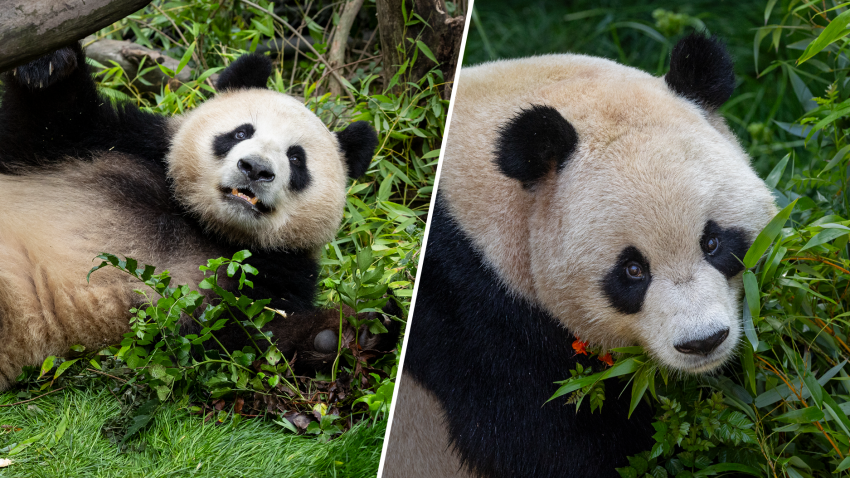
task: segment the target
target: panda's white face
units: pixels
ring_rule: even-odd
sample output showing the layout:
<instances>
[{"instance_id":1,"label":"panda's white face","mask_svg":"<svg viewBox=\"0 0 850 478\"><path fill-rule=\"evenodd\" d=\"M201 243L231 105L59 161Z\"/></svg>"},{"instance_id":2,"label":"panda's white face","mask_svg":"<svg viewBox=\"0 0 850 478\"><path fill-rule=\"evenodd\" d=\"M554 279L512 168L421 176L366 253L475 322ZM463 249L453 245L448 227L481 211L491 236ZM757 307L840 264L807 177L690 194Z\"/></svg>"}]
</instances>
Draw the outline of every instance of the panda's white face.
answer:
<instances>
[{"instance_id":1,"label":"panda's white face","mask_svg":"<svg viewBox=\"0 0 850 478\"><path fill-rule=\"evenodd\" d=\"M706 86L686 73L700 71L699 65L683 65L670 82L607 60L577 55L551 55L490 63L462 70L440 177L440 192L453 217L509 292L544 308L580 339L608 348L640 344L664 365L685 372L712 371L733 355L741 338L741 260L750 244L776 211L770 191L752 170L747 156L714 108L725 99L712 97L720 90L730 93L734 83L730 62L720 79L722 88L705 87L706 108L671 87ZM705 61L705 55L724 56L704 43L678 57L679 61Z\"/></svg>"},{"instance_id":2,"label":"panda's white face","mask_svg":"<svg viewBox=\"0 0 850 478\"><path fill-rule=\"evenodd\" d=\"M690 128L686 125L658 125L621 136L603 149L580 148L553 185L552 201L532 220L531 237L534 281L540 302L583 340L609 347L640 344L664 365L683 371L702 372L717 368L734 353L741 335L742 260L753 239L775 212L772 197L763 183L746 164L747 159L738 148L710 128Z\"/></svg>"},{"instance_id":3,"label":"panda's white face","mask_svg":"<svg viewBox=\"0 0 850 478\"><path fill-rule=\"evenodd\" d=\"M332 240L340 222L345 201L346 170L337 140L317 117L294 98L267 89L251 88L225 92L206 102L180 120L168 158L169 172L174 181L177 196L191 210L200 216L205 226L240 244L276 248L312 248Z\"/></svg>"}]
</instances>

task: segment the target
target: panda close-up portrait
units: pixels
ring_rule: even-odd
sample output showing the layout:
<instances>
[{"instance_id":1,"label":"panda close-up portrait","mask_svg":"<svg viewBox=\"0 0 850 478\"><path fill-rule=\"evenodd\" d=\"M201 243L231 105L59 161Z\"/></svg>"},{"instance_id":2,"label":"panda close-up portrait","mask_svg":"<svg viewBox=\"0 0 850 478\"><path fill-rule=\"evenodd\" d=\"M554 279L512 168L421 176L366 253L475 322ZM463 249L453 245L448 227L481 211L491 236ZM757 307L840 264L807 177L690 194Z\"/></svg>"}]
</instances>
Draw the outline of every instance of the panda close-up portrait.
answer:
<instances>
[{"instance_id":1,"label":"panda close-up portrait","mask_svg":"<svg viewBox=\"0 0 850 478\"><path fill-rule=\"evenodd\" d=\"M86 277L96 255L105 252L129 257L171 272L174 284L197 284L205 277L198 267L213 257L230 257L242 249L253 253L245 262L259 270L251 288L242 291L254 300L271 298L270 307L287 312L289 319L277 318L267 325L285 356L335 357L339 311L316 309L320 248L334 238L344 214L347 178L357 178L367 170L378 142L371 124L357 121L335 134L299 100L265 87L272 71L272 61L260 54L245 54L222 71L216 85L217 94L193 110L171 117L144 112L131 104L113 104L98 93L82 48L75 43L3 74L4 92L0 109L0 279L0 391L10 387L25 366L39 365L48 355L63 355L78 343L90 350L118 343L129 329L130 309L140 305L145 298L133 291L141 285L123 272L109 267ZM224 328L221 342L226 346L246 339ZM394 346L397 338L369 337L375 347ZM238 280L228 279L224 289L235 292Z\"/></svg>"},{"instance_id":2,"label":"panda close-up portrait","mask_svg":"<svg viewBox=\"0 0 850 478\"><path fill-rule=\"evenodd\" d=\"M421 272L384 468L384 477L468 476L483 477L578 477L619 476L614 468L628 466L627 457L653 448L652 409L642 402L629 418L629 390L624 384L609 383L603 413L564 404L566 397L548 401L578 363L602 371L604 363L577 354L572 345L578 338L602 349L639 345L661 366L678 376L712 373L735 358L742 335L743 256L777 210L770 190L751 168L750 159L716 110L729 99L735 86L732 57L720 39L695 32L672 47L669 72L661 77L605 59L577 54L554 54L485 63L461 70Z\"/></svg>"}]
</instances>

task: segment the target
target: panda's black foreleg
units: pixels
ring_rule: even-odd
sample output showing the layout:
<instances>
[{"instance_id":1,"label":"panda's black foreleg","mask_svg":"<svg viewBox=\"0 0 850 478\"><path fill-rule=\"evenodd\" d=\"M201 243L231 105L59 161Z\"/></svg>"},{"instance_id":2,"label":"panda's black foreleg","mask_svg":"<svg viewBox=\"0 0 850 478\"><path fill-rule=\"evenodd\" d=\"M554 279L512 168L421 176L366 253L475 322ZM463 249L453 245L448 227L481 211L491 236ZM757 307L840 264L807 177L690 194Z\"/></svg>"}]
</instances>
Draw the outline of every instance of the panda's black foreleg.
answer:
<instances>
[{"instance_id":1,"label":"panda's black foreleg","mask_svg":"<svg viewBox=\"0 0 850 478\"><path fill-rule=\"evenodd\" d=\"M44 165L67 156L77 156L79 140L89 134L86 128L91 128L91 118L97 116L99 101L94 82L89 74L84 55L78 43L60 49L5 73L2 78L5 89L0 106L0 143L3 147L0 151L0 172L17 172L29 166Z\"/></svg>"},{"instance_id":2,"label":"panda's black foreleg","mask_svg":"<svg viewBox=\"0 0 850 478\"><path fill-rule=\"evenodd\" d=\"M122 152L161 164L167 152L169 137L164 117L142 112L133 105L113 106L110 101L99 95L83 50L77 42L2 74L4 91L0 106L0 173L13 174L24 174L76 159L88 160L105 151Z\"/></svg>"}]
</instances>

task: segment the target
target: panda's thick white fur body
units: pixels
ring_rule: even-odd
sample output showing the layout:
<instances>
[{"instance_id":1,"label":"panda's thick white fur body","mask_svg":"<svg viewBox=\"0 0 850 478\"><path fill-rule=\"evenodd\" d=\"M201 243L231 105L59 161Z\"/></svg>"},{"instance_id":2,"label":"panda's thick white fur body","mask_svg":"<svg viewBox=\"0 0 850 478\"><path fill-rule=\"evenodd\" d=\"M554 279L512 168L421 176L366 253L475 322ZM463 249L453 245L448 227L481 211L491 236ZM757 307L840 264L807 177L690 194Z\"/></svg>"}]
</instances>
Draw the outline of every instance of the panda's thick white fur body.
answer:
<instances>
[{"instance_id":1,"label":"panda's thick white fur body","mask_svg":"<svg viewBox=\"0 0 850 478\"><path fill-rule=\"evenodd\" d=\"M318 248L334 237L342 218L347 178L361 176L368 166L378 139L372 126L359 121L334 134L318 118L296 99L265 88L273 64L261 55L243 55L222 72L217 87L220 93L186 114L168 117L146 113L131 105L113 105L98 94L81 48L76 43L5 74L0 120L0 258L0 391L6 389L27 365L39 365L47 355L63 355L76 343L92 349L119 342L129 329L129 309L142 303L137 281L119 271L105 268L86 278L100 252L123 255L171 272L173 284L196 284L204 277L198 267L213 258L248 249L253 254L246 262L259 269L253 289L241 291L254 299L272 299L270 306L294 314L292 323L271 322L266 329L273 332L280 350L289 356L298 351L304 363L321 367L328 359L328 352L314 348L314 337L326 327L337 331L339 314L317 309L314 305L318 275ZM219 341L229 348L240 348L247 339L235 326L219 331ZM224 278L223 287L234 292L238 281Z\"/></svg>"},{"instance_id":2,"label":"panda's thick white fur body","mask_svg":"<svg viewBox=\"0 0 850 478\"><path fill-rule=\"evenodd\" d=\"M117 174L134 177L141 188L147 172L135 170L133 158L110 154L107 158L69 163L52 171L35 176L0 176L0 202L14 207L0 208L0 256L4 258L0 271L0 330L3 339L0 348L0 390L5 389L20 372L23 365L36 365L48 355L64 355L72 345L83 345L92 350L114 343L129 329L127 318L130 307L138 304L141 297L133 292L140 285L127 275L113 269L106 269L93 274L89 283L85 273L95 265L94 257L104 251L118 251L145 264L157 264L170 271L175 283L197 283L203 276L196 266L226 250L190 239L169 248L151 247L151 242L157 239L149 224L116 201L113 194L97 186L97 178ZM161 187L153 177L147 177L155 182L150 186Z\"/></svg>"},{"instance_id":3,"label":"panda's thick white fur body","mask_svg":"<svg viewBox=\"0 0 850 478\"><path fill-rule=\"evenodd\" d=\"M670 73L661 78L603 59L579 55L551 55L489 63L461 70L411 324L383 477L431 477L436 470L451 476L506 477L618 476L614 467L628 466L627 457L652 448L652 411L641 403L629 418L629 391L614 380L606 381L606 401L601 413L564 406L563 400L547 401L578 364L599 370L603 363L577 354L570 345L577 338L605 348L639 344L661 364L676 373L698 373L716 369L733 356L741 335L741 260L752 242L776 211L771 193L751 168L748 158L716 110L731 95L734 84L731 59L721 41L693 34L673 48Z\"/></svg>"}]
</instances>

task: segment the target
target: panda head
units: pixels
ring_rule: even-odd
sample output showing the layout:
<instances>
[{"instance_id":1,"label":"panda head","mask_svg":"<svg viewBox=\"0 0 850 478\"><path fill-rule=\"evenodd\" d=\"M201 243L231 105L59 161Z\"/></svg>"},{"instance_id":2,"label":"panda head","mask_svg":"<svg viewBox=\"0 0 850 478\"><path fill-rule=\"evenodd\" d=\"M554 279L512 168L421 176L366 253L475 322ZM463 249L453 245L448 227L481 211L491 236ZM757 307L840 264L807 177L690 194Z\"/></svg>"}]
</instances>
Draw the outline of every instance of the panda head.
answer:
<instances>
[{"instance_id":1,"label":"panda head","mask_svg":"<svg viewBox=\"0 0 850 478\"><path fill-rule=\"evenodd\" d=\"M219 94L175 121L175 132L167 161L176 197L210 230L241 246L281 249L312 249L333 239L341 221L345 202L347 177L358 178L367 169L377 144L376 131L366 122L355 122L339 133L331 133L318 117L296 99L265 88L273 66L265 56L252 54L240 57L222 72L217 83Z\"/></svg>"},{"instance_id":2,"label":"panda head","mask_svg":"<svg viewBox=\"0 0 850 478\"><path fill-rule=\"evenodd\" d=\"M754 172L747 156L715 110L730 97L734 84L731 59L723 44L716 39L693 34L673 49L670 72L663 79L605 60L576 55L542 57L482 66L487 69L502 68L494 77L515 79L525 74L538 84L525 85L518 102L503 110L504 120L493 126L489 156L493 173L444 169L441 190L447 193L450 211L481 249L509 290L542 306L578 337L606 348L639 344L666 367L685 372L706 372L717 368L735 353L742 331L742 259L756 236L776 212L770 191ZM480 91L510 91L502 79L486 80L475 71L470 76ZM479 188L473 175L502 175L498 187ZM500 113L486 105L481 112L460 107L460 114L494 118ZM465 140L461 154L482 146ZM461 77L458 97L462 96L465 78Z\"/></svg>"}]
</instances>

